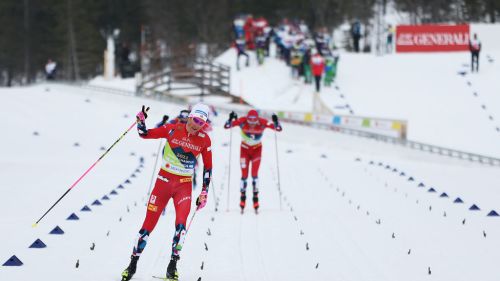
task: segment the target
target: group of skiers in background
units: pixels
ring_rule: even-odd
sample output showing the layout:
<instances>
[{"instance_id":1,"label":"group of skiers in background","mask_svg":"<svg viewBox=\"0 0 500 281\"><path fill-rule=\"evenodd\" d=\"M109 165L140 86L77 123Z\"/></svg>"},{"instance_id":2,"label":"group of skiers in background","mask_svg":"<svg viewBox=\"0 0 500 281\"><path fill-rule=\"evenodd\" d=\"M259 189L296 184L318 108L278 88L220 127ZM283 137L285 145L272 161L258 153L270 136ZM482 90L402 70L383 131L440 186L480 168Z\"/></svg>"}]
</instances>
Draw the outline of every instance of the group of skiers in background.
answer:
<instances>
[{"instance_id":1,"label":"group of skiers in background","mask_svg":"<svg viewBox=\"0 0 500 281\"><path fill-rule=\"evenodd\" d=\"M272 35L272 29L269 25L268 21L263 17L258 17L255 20L252 15L241 16L234 19L233 24L233 28L234 44L237 50L237 61L236 66L239 71L240 67L239 61L241 55L246 58L246 66L250 65L249 56L246 50L254 50L256 53L257 61L259 65L263 64L265 57L269 56L269 48Z\"/></svg>"},{"instance_id":2,"label":"group of skiers in background","mask_svg":"<svg viewBox=\"0 0 500 281\"><path fill-rule=\"evenodd\" d=\"M312 84L315 80L316 91L319 92L321 87L322 81L325 86L331 86L336 76L339 57L339 53L336 46L333 43L331 37L326 28L322 28L312 32L303 20L297 21L290 21L284 18L276 27L271 27L266 19L261 17L254 19L252 15L238 16L233 22L233 28L235 40L234 44L237 50L236 68L240 70L240 56L246 57L246 67L250 62L247 50L255 50L257 61L259 65L264 63L264 59L270 55L270 43L276 44L276 56L285 62L291 68L291 74L294 79L302 79L307 84Z\"/></svg>"},{"instance_id":3,"label":"group of skiers in background","mask_svg":"<svg viewBox=\"0 0 500 281\"><path fill-rule=\"evenodd\" d=\"M135 273L140 256L146 246L149 237L156 225L169 200L172 199L175 210L175 230L172 242L172 252L164 280L171 281L178 280L177 264L190 224L186 224L191 207L191 197L195 176L195 168L197 164L198 156L202 155L203 165L203 180L202 189L196 200L196 211L201 209L207 204L208 192L212 175L212 146L209 134L211 127L210 115L217 115L213 108L199 102L191 108L181 111L175 119L169 121L168 115L164 115L154 129L147 129L146 123L149 107L142 106L142 110L136 114L138 135L144 139L156 139L165 138L166 142L162 154L162 164L157 176L154 187L148 199L147 205L146 216L135 240L129 265L122 273L122 281L129 281ZM253 207L256 213L259 208L258 174L262 153L262 138L264 130L268 128L277 131L283 130L276 114L272 114L272 122L259 116L258 112L252 108L244 117L238 118L235 112L231 112L224 128L240 127L242 139L240 155L241 180L240 189L241 196L239 205L242 213L245 208L247 181L251 167Z\"/></svg>"}]
</instances>

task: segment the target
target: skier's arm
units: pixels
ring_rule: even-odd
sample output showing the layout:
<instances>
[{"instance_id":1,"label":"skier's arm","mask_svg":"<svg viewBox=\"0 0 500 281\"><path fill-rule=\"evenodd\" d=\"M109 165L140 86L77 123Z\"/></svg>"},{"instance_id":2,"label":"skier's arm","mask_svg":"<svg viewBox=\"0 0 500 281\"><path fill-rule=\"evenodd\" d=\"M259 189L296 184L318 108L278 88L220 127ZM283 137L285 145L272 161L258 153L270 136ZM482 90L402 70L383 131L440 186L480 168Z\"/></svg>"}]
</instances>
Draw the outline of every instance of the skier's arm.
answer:
<instances>
[{"instance_id":1,"label":"skier's arm","mask_svg":"<svg viewBox=\"0 0 500 281\"><path fill-rule=\"evenodd\" d=\"M207 140L207 145L202 152L203 163L204 167L203 172L203 185L202 190L208 191L209 185L211 180L212 168L212 159L211 142L209 138Z\"/></svg>"},{"instance_id":2,"label":"skier's arm","mask_svg":"<svg viewBox=\"0 0 500 281\"><path fill-rule=\"evenodd\" d=\"M146 139L156 139L166 137L169 131L174 128L175 125L171 124L166 124L157 128L151 129L147 129L145 122L145 120L147 117L147 110L148 112L149 108L150 107L146 108L143 106L141 111L136 115L137 123L137 130L140 137Z\"/></svg>"},{"instance_id":3,"label":"skier's arm","mask_svg":"<svg viewBox=\"0 0 500 281\"><path fill-rule=\"evenodd\" d=\"M203 149L202 154L203 161L204 165L203 176L203 185L202 190L196 201L197 210L201 209L206 205L207 201L208 193L208 189L210 184L212 169L212 159L211 146L211 142L209 138L207 138L207 144L205 148Z\"/></svg>"},{"instance_id":4,"label":"skier's arm","mask_svg":"<svg viewBox=\"0 0 500 281\"><path fill-rule=\"evenodd\" d=\"M233 111L229 114L229 118L226 122L224 126L225 129L229 129L235 126L238 126L241 122L240 118L239 120L235 112Z\"/></svg>"},{"instance_id":5,"label":"skier's arm","mask_svg":"<svg viewBox=\"0 0 500 281\"><path fill-rule=\"evenodd\" d=\"M278 120L278 116L275 114L273 114L272 117L272 123L268 122L266 125L266 128L269 128L275 130L279 132L282 131L282 128Z\"/></svg>"},{"instance_id":6,"label":"skier's arm","mask_svg":"<svg viewBox=\"0 0 500 281\"><path fill-rule=\"evenodd\" d=\"M165 138L170 130L173 129L175 124L166 124L162 126L157 128L150 129L146 129L144 134L139 131L139 133L140 137L144 139L154 139Z\"/></svg>"}]
</instances>

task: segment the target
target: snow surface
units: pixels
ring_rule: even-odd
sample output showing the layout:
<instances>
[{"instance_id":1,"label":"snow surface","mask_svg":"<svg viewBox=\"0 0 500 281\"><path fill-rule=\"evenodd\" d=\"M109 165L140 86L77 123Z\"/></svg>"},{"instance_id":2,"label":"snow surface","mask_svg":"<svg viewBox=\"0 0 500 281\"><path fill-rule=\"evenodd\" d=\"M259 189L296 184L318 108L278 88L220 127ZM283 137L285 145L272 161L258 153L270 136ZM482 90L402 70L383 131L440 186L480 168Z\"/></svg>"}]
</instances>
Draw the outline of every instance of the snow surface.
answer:
<instances>
[{"instance_id":1,"label":"snow surface","mask_svg":"<svg viewBox=\"0 0 500 281\"><path fill-rule=\"evenodd\" d=\"M498 169L412 150L370 140L284 123L284 130L276 136L273 132L265 132L260 177L261 212L257 216L249 209L242 216L238 209L239 185L239 132L234 128L231 150L228 145L230 132L221 128L225 115L214 119L214 129L211 133L214 157L214 174L208 205L197 214L187 237L179 264L180 280L272 280L395 280L465 280L499 280L500 217L486 217L492 208L499 212L500 180ZM0 280L120 280L120 273L128 264L133 242L144 218L147 195L160 140L141 140L133 129L102 160L35 228L30 227L104 151L133 123L135 114L143 103L151 106L148 123L151 127L164 114L175 115L182 107L157 101L97 92L69 86L40 85L32 87L0 90L3 109L0 113L2 136L0 150L0 240L4 241L0 255L2 263L15 254L25 265L18 267L0 267ZM172 205L170 204L151 236L133 280L154 280L151 275L164 275L171 250L170 245L174 230ZM27 248L39 237L48 248L36 249ZM57 224L65 231L63 235L48 234ZM73 212L81 219L76 221L65 220ZM468 211L471 204L477 204L481 211ZM103 206L90 205L96 199L100 199ZM89 205L91 212L79 211L85 205ZM278 181L283 195L280 205ZM452 203L459 196L465 203ZM140 167L139 157L144 157L144 166ZM229 164L232 178L228 184ZM432 187L438 192L432 193L426 191ZM445 191L450 198L439 197ZM110 195L114 189L119 195ZM106 194L111 200L102 200Z\"/></svg>"},{"instance_id":2,"label":"snow surface","mask_svg":"<svg viewBox=\"0 0 500 281\"><path fill-rule=\"evenodd\" d=\"M118 77L116 77L112 79L106 79L102 76L97 76L89 81L88 84L94 86L106 87L118 89L122 90L135 92L136 88L136 78L125 78L125 79Z\"/></svg>"}]
</instances>

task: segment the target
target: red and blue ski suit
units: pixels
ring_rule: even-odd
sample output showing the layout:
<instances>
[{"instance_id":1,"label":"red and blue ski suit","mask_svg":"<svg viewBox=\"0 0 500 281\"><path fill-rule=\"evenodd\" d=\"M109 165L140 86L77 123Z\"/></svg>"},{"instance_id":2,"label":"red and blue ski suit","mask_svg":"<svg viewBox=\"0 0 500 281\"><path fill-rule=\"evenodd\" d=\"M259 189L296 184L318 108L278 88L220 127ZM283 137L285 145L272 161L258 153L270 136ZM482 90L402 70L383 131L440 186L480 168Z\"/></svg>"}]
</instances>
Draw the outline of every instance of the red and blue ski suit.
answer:
<instances>
[{"instance_id":1,"label":"red and blue ski suit","mask_svg":"<svg viewBox=\"0 0 500 281\"><path fill-rule=\"evenodd\" d=\"M186 128L186 124L179 123L175 124L166 124L158 128L147 130L147 133L139 136L145 139L152 139L165 138L166 142L163 153L163 158L162 165L152 192L148 200L146 217L141 228L135 245L133 251L133 256L139 256L145 248L148 237L155 227L162 212L169 200L172 198L176 213L175 228L175 233L172 244L172 256L178 258L183 242L183 238L186 232L186 221L190 211L191 205L192 182L193 172L197 161L197 157L201 154L203 159L204 168L203 179L203 189L208 191L211 176L212 162L211 141L209 135L202 131L193 134L189 134Z\"/></svg>"},{"instance_id":2,"label":"red and blue ski suit","mask_svg":"<svg viewBox=\"0 0 500 281\"><path fill-rule=\"evenodd\" d=\"M238 126L241 128L241 132L242 140L240 152L241 182L241 207L243 208L246 197L245 192L246 194L247 181L250 163L251 163L251 172L254 197L254 207L258 206L258 204L256 205L258 190L257 183L262 151L262 142L263 131L267 128L279 131L283 130L280 126L276 127L273 123L264 118L258 118L257 124L252 125L247 122L247 117L241 117L231 122L227 122L223 128L228 129Z\"/></svg>"}]
</instances>

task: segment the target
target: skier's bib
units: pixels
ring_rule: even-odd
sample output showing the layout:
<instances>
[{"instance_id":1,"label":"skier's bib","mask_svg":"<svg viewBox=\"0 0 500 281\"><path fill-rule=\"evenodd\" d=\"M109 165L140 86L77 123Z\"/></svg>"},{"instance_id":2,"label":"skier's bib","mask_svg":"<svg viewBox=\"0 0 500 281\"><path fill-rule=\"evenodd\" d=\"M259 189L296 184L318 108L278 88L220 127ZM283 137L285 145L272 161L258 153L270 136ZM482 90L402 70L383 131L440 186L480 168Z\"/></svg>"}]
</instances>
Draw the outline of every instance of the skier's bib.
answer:
<instances>
[{"instance_id":1,"label":"skier's bib","mask_svg":"<svg viewBox=\"0 0 500 281\"><path fill-rule=\"evenodd\" d=\"M163 158L162 169L163 170L169 173L181 176L192 176L194 172L194 165L193 163L193 167L190 167L186 168L177 157L171 148L168 142L166 142L163 154Z\"/></svg>"},{"instance_id":2,"label":"skier's bib","mask_svg":"<svg viewBox=\"0 0 500 281\"><path fill-rule=\"evenodd\" d=\"M263 134L246 134L246 133L242 131L241 134L243 141L243 142L249 146L253 146L257 145L261 143L262 135Z\"/></svg>"}]
</instances>

